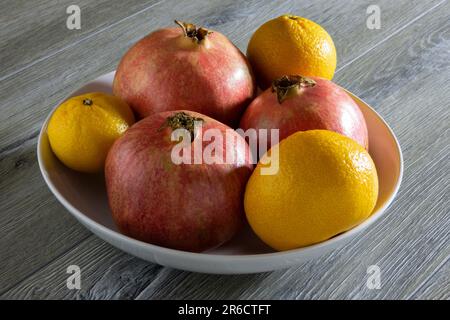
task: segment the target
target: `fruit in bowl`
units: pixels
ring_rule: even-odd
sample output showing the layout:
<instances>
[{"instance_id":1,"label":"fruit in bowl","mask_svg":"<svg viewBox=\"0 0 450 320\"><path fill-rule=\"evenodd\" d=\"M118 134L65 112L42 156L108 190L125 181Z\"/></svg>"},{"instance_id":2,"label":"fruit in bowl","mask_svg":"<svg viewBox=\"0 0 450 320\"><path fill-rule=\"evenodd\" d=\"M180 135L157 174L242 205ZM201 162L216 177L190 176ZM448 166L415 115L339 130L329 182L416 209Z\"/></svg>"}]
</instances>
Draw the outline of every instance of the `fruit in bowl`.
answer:
<instances>
[{"instance_id":1,"label":"fruit in bowl","mask_svg":"<svg viewBox=\"0 0 450 320\"><path fill-rule=\"evenodd\" d=\"M98 93L86 94L70 99L56 110L48 125L49 141L54 152L68 167L85 172L98 172L104 169L108 202L114 222L123 234L154 245L191 252L200 252L220 246L235 236L247 217L249 224L261 240L276 250L286 250L306 246L326 240L359 224L371 214L377 200L378 190L377 173L368 151L368 137L366 123L357 105L345 91L330 81L319 77L332 78L335 66L334 46L325 31L310 21L302 18L286 15L256 33L248 47L252 62L257 68L258 81L264 85L277 74L284 70L303 71L310 77L295 75L282 77L272 82L272 87L253 100L256 88L252 72L244 55L222 34L177 21L179 28L160 29L143 38L128 51L121 61L112 84L114 96ZM253 171L252 153L244 138L227 125L236 126L240 119L241 129L280 129L281 143L272 145ZM273 54L273 42L280 51L280 59L260 64L265 53ZM143 119L135 124L131 108ZM283 43L276 44L277 33L281 35ZM146 250L154 250L154 246L145 246Z\"/></svg>"},{"instance_id":2,"label":"fruit in bowl","mask_svg":"<svg viewBox=\"0 0 450 320\"><path fill-rule=\"evenodd\" d=\"M295 133L274 146L260 161L249 180L247 185L244 199L246 215L250 225L257 235L267 244L277 250L287 250L310 245L323 241L354 227L369 217L376 205L378 194L378 177L374 162L367 151L352 139L328 130L310 130ZM262 171L266 165L265 158L270 155L272 161L278 161L279 170L276 174L264 175Z\"/></svg>"},{"instance_id":3,"label":"fruit in bowl","mask_svg":"<svg viewBox=\"0 0 450 320\"><path fill-rule=\"evenodd\" d=\"M128 105L122 100L115 96L99 92L94 92L72 97L61 104L54 112L50 118L47 131L50 144L53 151L60 161L73 170L89 173L97 173L103 171L105 160L109 149L116 139L122 135L135 121L132 111Z\"/></svg>"},{"instance_id":4,"label":"fruit in bowl","mask_svg":"<svg viewBox=\"0 0 450 320\"><path fill-rule=\"evenodd\" d=\"M198 252L218 246L232 238L244 222L243 199L245 186L253 168L250 151L244 139L229 127L207 116L191 111L169 111L151 115L137 123L115 142L107 157L105 169L107 192L113 218L120 231L134 238L157 245L182 250ZM220 161L210 162L206 157L206 150L210 150L213 157L219 154L228 161ZM222 138L214 141L215 148L211 149L208 133L214 132ZM188 132L190 136L179 141L180 136L173 135L181 132ZM201 123L201 127L196 127L195 123Z\"/></svg>"},{"instance_id":5,"label":"fruit in bowl","mask_svg":"<svg viewBox=\"0 0 450 320\"><path fill-rule=\"evenodd\" d=\"M202 113L231 126L236 126L246 106L250 103L256 92L256 87L252 72L246 58L234 44L223 34L190 24L177 21L179 27L161 29L153 32L136 43L124 56L120 62L114 78L113 93L122 98L142 117L169 110L186 109Z\"/></svg>"},{"instance_id":6,"label":"fruit in bowl","mask_svg":"<svg viewBox=\"0 0 450 320\"><path fill-rule=\"evenodd\" d=\"M317 129L331 130L349 137L368 150L368 133L366 123L363 115L355 101L341 88L329 80L317 77L305 77L297 75L282 76L273 82L272 87L266 90L255 99L246 110L240 122L240 127L245 130L250 128L257 129L279 129L279 139L281 140L298 131Z\"/></svg>"}]
</instances>

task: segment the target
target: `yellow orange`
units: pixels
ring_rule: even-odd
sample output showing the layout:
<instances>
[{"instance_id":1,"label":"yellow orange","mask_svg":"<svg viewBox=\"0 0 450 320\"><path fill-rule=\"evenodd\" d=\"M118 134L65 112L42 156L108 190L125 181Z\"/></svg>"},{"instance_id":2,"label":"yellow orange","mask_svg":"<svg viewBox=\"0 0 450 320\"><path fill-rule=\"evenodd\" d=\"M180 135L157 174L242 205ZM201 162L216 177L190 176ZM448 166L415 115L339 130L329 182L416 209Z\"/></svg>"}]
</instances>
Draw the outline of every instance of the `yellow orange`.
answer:
<instances>
[{"instance_id":1,"label":"yellow orange","mask_svg":"<svg viewBox=\"0 0 450 320\"><path fill-rule=\"evenodd\" d=\"M118 97L99 92L85 94L71 98L61 104L54 112L49 122L47 131L51 148L56 155L65 165L74 170L91 173L102 171L108 150L115 140L123 134L134 121L134 116L128 105Z\"/></svg>"},{"instance_id":2,"label":"yellow orange","mask_svg":"<svg viewBox=\"0 0 450 320\"><path fill-rule=\"evenodd\" d=\"M256 30L248 44L247 55L254 71L259 84L263 89L269 87L273 80L285 75L317 76L331 80L334 74L336 66L336 50L332 39L325 29L318 24L312 21L302 17L286 14L265 23Z\"/></svg>"},{"instance_id":3,"label":"yellow orange","mask_svg":"<svg viewBox=\"0 0 450 320\"><path fill-rule=\"evenodd\" d=\"M370 216L375 206L378 195L378 180L375 166L368 152L352 139L331 131L323 130L310 130L296 133L283 140L260 160L247 185L244 200L246 216L252 228L261 239L276 250L286 250L306 246L326 240L359 224ZM262 171L269 156L275 157L277 147L279 156L279 168L277 174L263 176Z\"/></svg>"}]
</instances>

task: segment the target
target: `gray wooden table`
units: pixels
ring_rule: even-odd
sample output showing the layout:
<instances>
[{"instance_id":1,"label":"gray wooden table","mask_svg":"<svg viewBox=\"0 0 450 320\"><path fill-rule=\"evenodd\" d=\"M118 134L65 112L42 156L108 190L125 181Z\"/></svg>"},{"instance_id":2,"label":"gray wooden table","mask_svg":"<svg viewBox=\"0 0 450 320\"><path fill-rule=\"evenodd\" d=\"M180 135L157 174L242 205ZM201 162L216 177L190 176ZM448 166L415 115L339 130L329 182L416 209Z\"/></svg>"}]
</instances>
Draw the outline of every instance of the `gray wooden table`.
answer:
<instances>
[{"instance_id":1,"label":"gray wooden table","mask_svg":"<svg viewBox=\"0 0 450 320\"><path fill-rule=\"evenodd\" d=\"M255 299L397 298L404 299L450 299L449 135L450 67L450 2L438 0L391 1L387 0L351 1L324 0L316 1L232 1L228 0L160 1L18 0L0 0L0 298L21 298L49 299L66 298L89 299L107 298L122 299L244 298ZM47 188L39 172L36 156L36 142L39 128L46 116L58 101L85 82L115 69L120 57L132 43L156 28L171 25L174 18L198 23L223 32L245 52L250 35L261 23L284 13L291 13L307 17L323 25L333 37L338 51L338 67L334 80L366 100L388 121L400 140L405 160L404 180L397 198L381 221L342 249L291 269L262 274L227 276L197 274L175 270L148 263L119 251L87 231L60 205ZM66 267L72 264L79 265L83 273L81 290L68 290ZM66 7L76 3L81 9L81 30L68 30ZM382 288L369 290L367 268L372 265L380 266ZM379 5L381 24L380 29L370 29L367 25L369 5Z\"/></svg>"}]
</instances>

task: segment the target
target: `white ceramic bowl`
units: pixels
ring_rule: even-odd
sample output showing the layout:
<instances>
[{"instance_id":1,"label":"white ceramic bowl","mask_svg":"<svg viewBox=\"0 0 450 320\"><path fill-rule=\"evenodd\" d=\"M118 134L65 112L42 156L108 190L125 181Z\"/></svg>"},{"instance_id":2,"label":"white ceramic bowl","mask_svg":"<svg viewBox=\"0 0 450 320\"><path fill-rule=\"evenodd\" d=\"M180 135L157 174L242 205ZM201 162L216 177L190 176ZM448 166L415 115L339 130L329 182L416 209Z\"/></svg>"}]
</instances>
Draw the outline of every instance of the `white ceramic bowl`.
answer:
<instances>
[{"instance_id":1,"label":"white ceramic bowl","mask_svg":"<svg viewBox=\"0 0 450 320\"><path fill-rule=\"evenodd\" d=\"M55 157L50 148L47 135L47 124L51 114L47 118L40 132L37 149L40 170L48 186L55 196L73 216L95 234L119 249L148 261L179 269L198 272L222 274L236 274L261 272L284 268L298 264L321 255L345 244L380 218L394 198L401 183L403 168L402 156L399 144L391 129L373 109L357 97L349 93L361 108L367 122L369 133L370 153L376 165L379 179L379 199L372 215L360 225L327 241L307 247L281 252L274 252L259 240L247 226L233 239L219 248L202 253L194 253L170 249L142 242L121 234L117 229L112 219L108 205L103 177L78 173L67 168ZM111 93L111 88L114 71L96 79L72 94L73 96L88 92L99 91Z\"/></svg>"}]
</instances>

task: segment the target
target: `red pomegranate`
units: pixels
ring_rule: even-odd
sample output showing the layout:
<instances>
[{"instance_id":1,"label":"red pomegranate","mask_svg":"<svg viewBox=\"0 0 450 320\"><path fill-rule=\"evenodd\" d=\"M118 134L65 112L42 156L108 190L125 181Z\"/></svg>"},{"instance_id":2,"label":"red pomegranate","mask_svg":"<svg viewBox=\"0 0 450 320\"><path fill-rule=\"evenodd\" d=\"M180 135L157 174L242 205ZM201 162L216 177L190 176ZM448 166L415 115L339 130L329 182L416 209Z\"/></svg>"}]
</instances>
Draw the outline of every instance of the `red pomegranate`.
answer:
<instances>
[{"instance_id":1,"label":"red pomegranate","mask_svg":"<svg viewBox=\"0 0 450 320\"><path fill-rule=\"evenodd\" d=\"M259 129L279 129L279 139L281 140L298 131L317 129L331 130L350 137L368 150L368 132L364 117L358 106L350 96L341 88L332 82L322 78L314 77L308 78L296 75L282 77L274 81L272 87L266 90L253 101L246 110L240 122L240 127L245 130L250 128Z\"/></svg>"},{"instance_id":2,"label":"red pomegranate","mask_svg":"<svg viewBox=\"0 0 450 320\"><path fill-rule=\"evenodd\" d=\"M151 115L135 124L120 138L114 143L107 156L105 171L108 198L113 218L120 231L134 238L153 244L176 249L198 252L220 245L233 237L244 220L243 197L246 183L251 174L253 167L249 148L244 139L229 127L207 116L189 111L170 111ZM224 161L231 151L235 157L229 161L208 163L206 150L210 150L212 155L222 154ZM184 129L188 134L188 141L179 142L178 138L172 136L176 129ZM216 150L211 150L211 132L218 134L223 142L218 144ZM190 162L177 164L179 159L173 159L180 154L193 157ZM175 148L180 146L180 142L192 150L179 153ZM199 150L205 152L200 154L200 165L194 155ZM196 120L203 124L200 129L194 126ZM217 137L213 140L218 143Z\"/></svg>"},{"instance_id":3,"label":"red pomegranate","mask_svg":"<svg viewBox=\"0 0 450 320\"><path fill-rule=\"evenodd\" d=\"M160 29L150 34L139 41L125 54L120 63L116 72L113 85L113 93L122 98L137 112L140 117L145 117L151 114L164 111L186 109L202 113L231 126L236 126L245 108L251 101L255 95L256 85L247 59L229 39L217 31L210 31L204 28L198 28L194 25L175 21L180 27Z\"/></svg>"}]
</instances>

